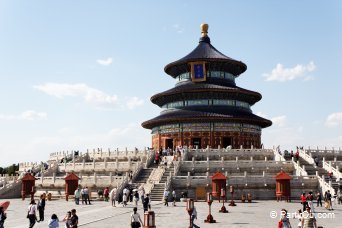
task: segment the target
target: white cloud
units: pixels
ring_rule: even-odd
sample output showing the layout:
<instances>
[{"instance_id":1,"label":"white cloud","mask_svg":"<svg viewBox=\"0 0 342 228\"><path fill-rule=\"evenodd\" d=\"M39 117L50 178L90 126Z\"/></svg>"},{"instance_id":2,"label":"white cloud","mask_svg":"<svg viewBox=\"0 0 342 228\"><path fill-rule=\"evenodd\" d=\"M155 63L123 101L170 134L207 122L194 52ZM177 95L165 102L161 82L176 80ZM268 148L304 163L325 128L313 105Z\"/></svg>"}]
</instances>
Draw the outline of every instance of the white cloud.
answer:
<instances>
[{"instance_id":1,"label":"white cloud","mask_svg":"<svg viewBox=\"0 0 342 228\"><path fill-rule=\"evenodd\" d=\"M174 28L172 29L175 29L177 33L181 34L182 33L184 32L184 28L182 27L178 24L174 24L172 27Z\"/></svg>"},{"instance_id":2,"label":"white cloud","mask_svg":"<svg viewBox=\"0 0 342 228\"><path fill-rule=\"evenodd\" d=\"M96 60L97 63L104 66L108 66L112 64L113 60L112 62L112 58L108 58L106 59L102 59L104 60L100 59Z\"/></svg>"},{"instance_id":3,"label":"white cloud","mask_svg":"<svg viewBox=\"0 0 342 228\"><path fill-rule=\"evenodd\" d=\"M33 86L34 88L43 92L49 95L62 99L66 97L78 97L84 100L84 102L95 105L98 109L117 108L127 108L131 110L144 104L144 100L137 97L126 97L126 104L121 104L125 101L120 101L117 95L109 95L104 92L94 88L90 87L87 85L82 83L74 84L45 83L47 84Z\"/></svg>"},{"instance_id":4,"label":"white cloud","mask_svg":"<svg viewBox=\"0 0 342 228\"><path fill-rule=\"evenodd\" d=\"M256 115L264 118L268 118L267 114L266 114L262 112L256 112Z\"/></svg>"},{"instance_id":5,"label":"white cloud","mask_svg":"<svg viewBox=\"0 0 342 228\"><path fill-rule=\"evenodd\" d=\"M47 119L47 113L43 112L39 112L31 110L27 110L18 115L12 115L0 114L0 119L5 120L41 120Z\"/></svg>"},{"instance_id":6,"label":"white cloud","mask_svg":"<svg viewBox=\"0 0 342 228\"><path fill-rule=\"evenodd\" d=\"M127 105L128 109L132 109L131 110L139 106L142 106L144 104L144 100L137 97L131 97L130 99L129 97L126 103L126 107Z\"/></svg>"},{"instance_id":7,"label":"white cloud","mask_svg":"<svg viewBox=\"0 0 342 228\"><path fill-rule=\"evenodd\" d=\"M271 120L273 124L274 125L280 127L284 127L286 124L286 118L288 118L284 115L280 116L279 116L272 118L271 119Z\"/></svg>"},{"instance_id":8,"label":"white cloud","mask_svg":"<svg viewBox=\"0 0 342 228\"><path fill-rule=\"evenodd\" d=\"M264 80L269 81L282 81L280 82L286 81L293 80L300 77L305 77L304 81L312 80L313 78L314 77L310 76L305 75L309 72L313 72L316 68L316 66L312 60L309 64L305 65L297 64L295 67L291 68L284 68L283 64L278 63L275 68L270 72L272 73L264 73L263 75L266 79Z\"/></svg>"},{"instance_id":9,"label":"white cloud","mask_svg":"<svg viewBox=\"0 0 342 228\"><path fill-rule=\"evenodd\" d=\"M34 88L46 93L47 94L58 98L71 97L82 97L85 102L90 103L97 105L114 105L118 104L118 99L116 95L109 95L97 89L89 87L85 84L79 83L81 84L67 84L49 83L45 83L47 84L34 86Z\"/></svg>"},{"instance_id":10,"label":"white cloud","mask_svg":"<svg viewBox=\"0 0 342 228\"><path fill-rule=\"evenodd\" d=\"M328 116L325 123L325 126L330 127L334 127L340 125L342 125L342 112L338 113L333 113Z\"/></svg>"}]
</instances>

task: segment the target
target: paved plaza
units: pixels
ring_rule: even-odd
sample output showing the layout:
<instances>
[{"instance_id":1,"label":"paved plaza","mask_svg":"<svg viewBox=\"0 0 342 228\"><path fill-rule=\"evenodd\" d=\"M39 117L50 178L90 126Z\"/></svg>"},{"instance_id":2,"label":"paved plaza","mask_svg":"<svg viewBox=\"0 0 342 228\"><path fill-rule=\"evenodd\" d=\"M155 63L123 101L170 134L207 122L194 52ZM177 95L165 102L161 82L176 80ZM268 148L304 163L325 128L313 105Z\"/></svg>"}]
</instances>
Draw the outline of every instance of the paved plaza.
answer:
<instances>
[{"instance_id":1,"label":"paved plaza","mask_svg":"<svg viewBox=\"0 0 342 228\"><path fill-rule=\"evenodd\" d=\"M215 201L212 206L212 214L217 223L213 224L205 224L204 220L208 214L208 205L204 202L194 202L198 212L198 219L194 222L201 227L277 227L277 222L279 218L279 213L282 208L287 209L291 214L301 208L301 204L297 202L288 203L284 202L268 201L257 201L253 203L237 203L237 207L232 207L226 206L230 213L224 214L218 212L222 205ZM75 205L73 201L56 200L46 202L45 221L36 224L35 227L48 227L48 221L52 213L56 213L59 219L62 220L67 211L75 208L79 217L79 226L93 228L101 227L126 228L130 227L130 216L133 207L130 203L125 209L121 205L117 207L112 207L109 202L97 201L92 202L92 205ZM167 208L160 202L152 202L152 209L156 214L156 227L189 227L189 217L186 211L186 203L178 202L176 208L171 205ZM26 216L29 203L28 199L24 201L18 199L10 200L11 204L7 212L8 218L5 223L5 227L18 228L24 228L28 227L28 220ZM341 216L342 212L342 205L335 205L335 211L329 211L323 208L316 209L320 217L330 217L318 219L318 225L327 228L334 228L341 227L342 220ZM297 227L298 222L297 219L290 219L292 227ZM141 203L138 207L138 212L143 220L143 211ZM277 219L271 218L272 211L278 212ZM60 222L60 227L64 227L63 222Z\"/></svg>"}]
</instances>

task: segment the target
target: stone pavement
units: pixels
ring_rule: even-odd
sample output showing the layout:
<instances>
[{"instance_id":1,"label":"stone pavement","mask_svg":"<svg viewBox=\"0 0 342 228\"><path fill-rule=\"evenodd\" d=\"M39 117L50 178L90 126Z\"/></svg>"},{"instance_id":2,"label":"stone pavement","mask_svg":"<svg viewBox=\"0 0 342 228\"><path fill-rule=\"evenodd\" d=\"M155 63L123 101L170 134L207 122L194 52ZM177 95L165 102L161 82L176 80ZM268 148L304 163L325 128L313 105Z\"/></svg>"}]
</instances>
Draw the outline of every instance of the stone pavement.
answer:
<instances>
[{"instance_id":1,"label":"stone pavement","mask_svg":"<svg viewBox=\"0 0 342 228\"><path fill-rule=\"evenodd\" d=\"M284 202L266 201L259 201L252 203L237 203L236 207L225 206L230 211L226 215L218 212L222 204L214 202L212 206L212 214L217 223L213 224L207 224L203 221L208 214L208 205L204 202L195 202L198 214L198 219L194 222L201 227L233 227L259 227L272 228L277 227L277 223L279 218L279 213L282 208L287 209L291 214L301 208L301 204L297 202L288 203ZM133 207L130 203L125 209L121 205L117 207L112 207L109 202L97 201L92 202L92 205L76 205L71 201L67 202L63 200L46 201L45 222L36 223L35 228L43 227L46 228L52 213L56 213L59 219L62 220L67 211L75 208L79 217L79 227L96 228L100 227L103 228L126 228L130 227L130 216ZM184 228L189 226L189 217L185 208L186 203L177 202L177 206L173 207L169 202L170 207L166 207L160 202L152 202L152 209L156 214L156 226L164 228L171 227ZM29 203L28 199L24 201L17 199L13 199L7 212L8 218L5 223L5 227L16 228L24 228L28 227L28 219L26 219L27 209ZM327 228L334 228L341 227L342 221L342 205L336 205L334 211L329 211L322 208L316 209L316 212L324 212L324 214L319 214L320 217L331 217L318 219L318 225ZM292 227L297 227L298 221L291 218L290 220ZM141 203L138 207L138 211L143 221L143 212ZM276 220L270 216L272 211L278 212ZM60 222L60 227L64 227L63 222Z\"/></svg>"}]
</instances>

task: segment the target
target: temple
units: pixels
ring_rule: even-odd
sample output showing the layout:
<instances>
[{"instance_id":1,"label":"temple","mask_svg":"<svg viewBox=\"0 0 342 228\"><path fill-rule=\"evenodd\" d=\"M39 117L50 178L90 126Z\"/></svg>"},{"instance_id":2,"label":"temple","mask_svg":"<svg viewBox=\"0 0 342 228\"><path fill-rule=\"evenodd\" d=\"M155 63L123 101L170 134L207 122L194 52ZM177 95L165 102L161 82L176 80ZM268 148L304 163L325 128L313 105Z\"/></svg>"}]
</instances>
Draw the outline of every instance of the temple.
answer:
<instances>
[{"instance_id":1,"label":"temple","mask_svg":"<svg viewBox=\"0 0 342 228\"><path fill-rule=\"evenodd\" d=\"M253 114L251 107L262 98L260 93L238 87L235 82L236 78L241 74L246 71L247 67L243 62L235 60L223 54L213 47L208 36L208 24L201 24L201 31L202 34L198 45L191 53L180 59L165 66L164 71L176 80L175 88L156 94L150 98L152 102L162 108L160 115L152 119L142 123L143 128L152 129L152 145L153 149L166 148L174 149L177 146L184 146L196 148L219 148L231 146L231 148L252 148L250 147L261 148L261 136L262 128L268 127L272 125L271 121Z\"/></svg>"}]
</instances>

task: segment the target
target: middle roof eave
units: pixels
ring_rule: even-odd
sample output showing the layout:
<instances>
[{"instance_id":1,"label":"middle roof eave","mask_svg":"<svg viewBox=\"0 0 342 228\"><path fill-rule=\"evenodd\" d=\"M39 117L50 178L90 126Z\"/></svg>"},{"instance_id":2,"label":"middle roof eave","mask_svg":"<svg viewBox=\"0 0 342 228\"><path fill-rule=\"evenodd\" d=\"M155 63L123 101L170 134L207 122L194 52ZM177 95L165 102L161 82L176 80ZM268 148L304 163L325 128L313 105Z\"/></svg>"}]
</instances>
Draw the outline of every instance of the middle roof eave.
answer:
<instances>
[{"instance_id":1,"label":"middle roof eave","mask_svg":"<svg viewBox=\"0 0 342 228\"><path fill-rule=\"evenodd\" d=\"M188 83L186 84L181 86L177 86L166 91L153 95L150 100L155 104L156 104L160 106L164 105L170 99L165 99L168 97L172 97L173 95L191 93L205 92L230 93L236 93L250 97L249 98L248 102L249 101L251 105L252 105L261 100L262 97L260 93L248 90L235 86L228 86L230 87L212 84L202 83Z\"/></svg>"}]
</instances>

